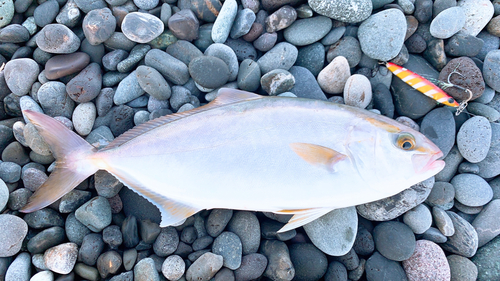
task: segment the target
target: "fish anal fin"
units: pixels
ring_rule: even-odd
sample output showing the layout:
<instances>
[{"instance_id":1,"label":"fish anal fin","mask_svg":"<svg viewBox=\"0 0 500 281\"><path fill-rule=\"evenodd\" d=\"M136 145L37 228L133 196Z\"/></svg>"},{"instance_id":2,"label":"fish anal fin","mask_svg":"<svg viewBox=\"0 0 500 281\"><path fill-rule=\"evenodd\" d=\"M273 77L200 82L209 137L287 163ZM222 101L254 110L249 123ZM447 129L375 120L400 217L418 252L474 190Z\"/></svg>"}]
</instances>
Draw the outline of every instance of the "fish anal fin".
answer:
<instances>
[{"instance_id":1,"label":"fish anal fin","mask_svg":"<svg viewBox=\"0 0 500 281\"><path fill-rule=\"evenodd\" d=\"M226 88L221 88L219 91L219 96L213 101L206 105L190 110L179 113L171 114L157 118L141 124L127 131L119 136L103 149L103 151L112 149L118 147L131 140L145 133L163 125L173 122L180 119L184 118L219 107L239 102L262 98L262 96L244 91Z\"/></svg>"},{"instance_id":2,"label":"fish anal fin","mask_svg":"<svg viewBox=\"0 0 500 281\"><path fill-rule=\"evenodd\" d=\"M323 166L329 170L333 172L335 171L334 167L336 163L337 163L347 158L347 156L330 148L318 145L306 143L291 143L290 146L293 151L304 160L312 165L316 165Z\"/></svg>"},{"instance_id":3,"label":"fish anal fin","mask_svg":"<svg viewBox=\"0 0 500 281\"><path fill-rule=\"evenodd\" d=\"M333 210L333 208L312 208L310 209L284 210L277 211L274 213L283 214L294 214L294 216L289 220L287 224L282 227L277 233L282 233L302 226L309 223L322 216Z\"/></svg>"}]
</instances>

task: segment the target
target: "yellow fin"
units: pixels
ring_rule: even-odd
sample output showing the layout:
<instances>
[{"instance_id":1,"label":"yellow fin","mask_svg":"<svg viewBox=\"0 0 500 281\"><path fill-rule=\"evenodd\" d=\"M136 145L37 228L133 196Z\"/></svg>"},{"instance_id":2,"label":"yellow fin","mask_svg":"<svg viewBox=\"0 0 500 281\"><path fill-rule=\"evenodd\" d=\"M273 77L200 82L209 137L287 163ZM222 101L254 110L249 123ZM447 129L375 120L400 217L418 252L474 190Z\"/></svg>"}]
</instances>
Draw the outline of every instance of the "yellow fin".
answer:
<instances>
[{"instance_id":1,"label":"yellow fin","mask_svg":"<svg viewBox=\"0 0 500 281\"><path fill-rule=\"evenodd\" d=\"M344 160L347 156L332 149L322 146L313 144L305 143L291 143L290 146L293 151L304 160L309 163L313 165L318 165L323 166L329 170L334 171L334 165L340 161Z\"/></svg>"},{"instance_id":2,"label":"yellow fin","mask_svg":"<svg viewBox=\"0 0 500 281\"><path fill-rule=\"evenodd\" d=\"M262 98L262 96L244 91L226 88L221 88L219 91L219 96L213 101L206 105L184 112L166 115L144 123L129 130L116 138L116 139L103 149L103 151L112 149L118 147L131 140L145 133L161 126L192 115L203 112L226 105L233 104L239 102Z\"/></svg>"},{"instance_id":3,"label":"yellow fin","mask_svg":"<svg viewBox=\"0 0 500 281\"><path fill-rule=\"evenodd\" d=\"M390 133L397 133L401 132L401 129L394 125L388 124L390 123L383 122L374 118L366 118L366 121L377 127L385 130Z\"/></svg>"},{"instance_id":4,"label":"yellow fin","mask_svg":"<svg viewBox=\"0 0 500 281\"><path fill-rule=\"evenodd\" d=\"M313 208L309 209L285 210L277 211L274 213L283 214L288 214L293 213L294 215L288 222L287 224L277 231L277 233L281 233L297 228L306 224L320 217L333 210L332 208Z\"/></svg>"}]
</instances>

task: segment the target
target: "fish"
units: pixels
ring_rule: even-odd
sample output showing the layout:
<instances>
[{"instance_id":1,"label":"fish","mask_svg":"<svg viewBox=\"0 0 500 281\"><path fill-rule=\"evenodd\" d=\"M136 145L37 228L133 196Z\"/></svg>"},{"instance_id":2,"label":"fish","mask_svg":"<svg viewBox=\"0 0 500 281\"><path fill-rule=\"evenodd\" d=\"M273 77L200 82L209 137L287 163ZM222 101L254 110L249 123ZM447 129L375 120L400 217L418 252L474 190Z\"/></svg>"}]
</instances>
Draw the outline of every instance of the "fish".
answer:
<instances>
[{"instance_id":1,"label":"fish","mask_svg":"<svg viewBox=\"0 0 500 281\"><path fill-rule=\"evenodd\" d=\"M419 75L403 67L393 63L389 62L385 62L384 65L395 75L406 83L408 84L425 95L435 100L439 103L452 107L459 107L460 105L456 100L445 92L440 88L426 79Z\"/></svg>"},{"instance_id":2,"label":"fish","mask_svg":"<svg viewBox=\"0 0 500 281\"><path fill-rule=\"evenodd\" d=\"M157 206L161 214L161 227L177 224L201 210L214 208L271 212L278 214L293 214L292 219L278 231L284 232L306 224L335 209L367 203L391 196L438 173L444 166L442 151L422 134L390 118L362 109L325 101L291 97L262 96L245 91L223 88L215 100L199 108L154 119L129 130L101 149L96 148L58 121L41 113L28 110L22 112L36 128L48 144L56 160L54 170L21 210L26 213L35 211L50 205L98 170L104 170L115 176L121 182Z\"/></svg>"}]
</instances>

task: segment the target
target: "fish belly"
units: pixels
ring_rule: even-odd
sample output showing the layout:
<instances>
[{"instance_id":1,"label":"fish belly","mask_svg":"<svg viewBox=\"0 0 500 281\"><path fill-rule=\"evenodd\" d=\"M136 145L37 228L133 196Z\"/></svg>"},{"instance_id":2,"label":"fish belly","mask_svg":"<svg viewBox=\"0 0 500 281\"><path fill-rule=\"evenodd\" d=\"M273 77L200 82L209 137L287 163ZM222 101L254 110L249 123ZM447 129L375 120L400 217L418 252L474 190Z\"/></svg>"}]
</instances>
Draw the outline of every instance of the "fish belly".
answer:
<instances>
[{"instance_id":1,"label":"fish belly","mask_svg":"<svg viewBox=\"0 0 500 281\"><path fill-rule=\"evenodd\" d=\"M310 164L295 154L290 147L291 143L309 143L324 146L344 154L349 128L358 117L347 111L335 110L325 106L317 108L315 112L305 106L297 106L291 98L289 103L280 101L275 104L268 101L262 105L255 101L234 105L230 107L211 110L170 123L148 132L117 148L109 151L106 160L113 174L120 175L125 183L129 182L173 200L201 209L222 208L267 211L321 207L339 208L367 202L380 194L370 189L349 160L341 162L333 173L324 167Z\"/></svg>"}]
</instances>

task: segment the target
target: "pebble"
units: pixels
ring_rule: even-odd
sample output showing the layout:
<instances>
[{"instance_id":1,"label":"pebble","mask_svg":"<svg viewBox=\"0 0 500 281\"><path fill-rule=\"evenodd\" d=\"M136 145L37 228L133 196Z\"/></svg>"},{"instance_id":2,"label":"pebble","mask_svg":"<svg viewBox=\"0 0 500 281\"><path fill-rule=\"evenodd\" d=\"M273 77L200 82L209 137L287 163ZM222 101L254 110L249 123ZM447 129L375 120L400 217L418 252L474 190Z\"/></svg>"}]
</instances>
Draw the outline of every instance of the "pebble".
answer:
<instances>
[{"instance_id":1,"label":"pebble","mask_svg":"<svg viewBox=\"0 0 500 281\"><path fill-rule=\"evenodd\" d=\"M356 238L357 220L357 215L354 207L350 207L348 208L336 209L313 221L308 224L304 225L304 229L314 245L327 254L333 256L340 256L346 254L352 247Z\"/></svg>"},{"instance_id":2,"label":"pebble","mask_svg":"<svg viewBox=\"0 0 500 281\"><path fill-rule=\"evenodd\" d=\"M235 0L229 0L224 2L217 17L214 22L212 30L211 35L213 42L218 43L224 43L230 35L231 27L232 27L238 12L238 6Z\"/></svg>"},{"instance_id":3,"label":"pebble","mask_svg":"<svg viewBox=\"0 0 500 281\"><path fill-rule=\"evenodd\" d=\"M38 99L42 108L44 113L52 117L59 116L63 116L69 118L71 117L75 106L74 102L66 92L66 86L64 83L56 81L52 81L46 83L42 85L38 91Z\"/></svg>"},{"instance_id":4,"label":"pebble","mask_svg":"<svg viewBox=\"0 0 500 281\"><path fill-rule=\"evenodd\" d=\"M493 196L493 192L490 186L484 179L477 175L471 174L458 174L451 180L451 184L454 186L455 192L455 199L461 203L467 206L476 207L483 206L491 200Z\"/></svg>"},{"instance_id":5,"label":"pebble","mask_svg":"<svg viewBox=\"0 0 500 281\"><path fill-rule=\"evenodd\" d=\"M30 162L29 156L28 155L21 144L18 142L11 142L3 151L1 157L3 162L12 162L17 164L21 166L23 166L29 162Z\"/></svg>"},{"instance_id":6,"label":"pebble","mask_svg":"<svg viewBox=\"0 0 500 281\"><path fill-rule=\"evenodd\" d=\"M45 64L45 75L47 79L52 80L58 79L62 77L76 73L80 71L86 67L89 63L90 59L89 55L83 52L75 52L75 53L64 55L59 55L51 57Z\"/></svg>"},{"instance_id":7,"label":"pebble","mask_svg":"<svg viewBox=\"0 0 500 281\"><path fill-rule=\"evenodd\" d=\"M236 80L238 73L238 60L236 55L232 49L228 45L218 43L214 43L207 48L204 52L205 56L209 56L216 57L224 61L228 67L229 72L228 81L232 81Z\"/></svg>"},{"instance_id":8,"label":"pebble","mask_svg":"<svg viewBox=\"0 0 500 281\"><path fill-rule=\"evenodd\" d=\"M372 99L372 91L370 82L366 76L358 74L354 74L348 78L345 84L343 94L344 100L346 105L362 108L366 108Z\"/></svg>"},{"instance_id":9,"label":"pebble","mask_svg":"<svg viewBox=\"0 0 500 281\"><path fill-rule=\"evenodd\" d=\"M3 211L9 199L9 190L7 186L4 181L0 179L0 211Z\"/></svg>"},{"instance_id":10,"label":"pebble","mask_svg":"<svg viewBox=\"0 0 500 281\"><path fill-rule=\"evenodd\" d=\"M120 254L115 251L108 251L100 255L97 261L97 268L99 272L101 277L104 278L108 277L111 274L115 274L121 266L122 264L122 259L120 255Z\"/></svg>"},{"instance_id":11,"label":"pebble","mask_svg":"<svg viewBox=\"0 0 500 281\"><path fill-rule=\"evenodd\" d=\"M448 39L445 45L445 50L446 54L454 56L471 56L469 57L475 56L480 52L484 44L484 41L474 36L458 33L454 35L449 39Z\"/></svg>"},{"instance_id":12,"label":"pebble","mask_svg":"<svg viewBox=\"0 0 500 281\"><path fill-rule=\"evenodd\" d=\"M106 198L110 198L118 194L121 189L124 185L120 181L111 174L103 170L99 170L94 176L95 186L96 192L97 190L98 195Z\"/></svg>"},{"instance_id":13,"label":"pebble","mask_svg":"<svg viewBox=\"0 0 500 281\"><path fill-rule=\"evenodd\" d=\"M105 69L112 71L116 71L117 69L117 65L122 61L128 57L128 52L127 52L123 50L119 49L110 52L104 55L102 59L102 63Z\"/></svg>"},{"instance_id":14,"label":"pebble","mask_svg":"<svg viewBox=\"0 0 500 281\"><path fill-rule=\"evenodd\" d=\"M136 71L133 71L119 83L117 88L114 94L113 99L114 104L121 105L129 102L143 95L144 91L140 85L138 81Z\"/></svg>"},{"instance_id":15,"label":"pebble","mask_svg":"<svg viewBox=\"0 0 500 281\"><path fill-rule=\"evenodd\" d=\"M293 45L286 42L282 42L277 44L270 50L257 60L261 70L261 73L264 74L274 69L280 69L289 70L294 64L297 58L298 54L298 49Z\"/></svg>"},{"instance_id":16,"label":"pebble","mask_svg":"<svg viewBox=\"0 0 500 281\"><path fill-rule=\"evenodd\" d=\"M499 35L500 37L500 18L498 15L491 19L487 26L487 30L490 34L498 37Z\"/></svg>"},{"instance_id":17,"label":"pebble","mask_svg":"<svg viewBox=\"0 0 500 281\"><path fill-rule=\"evenodd\" d=\"M403 266L409 281L418 280L450 280L451 277L450 268L444 252L438 245L433 242L426 240L417 240L415 247L415 251L409 259L403 261Z\"/></svg>"},{"instance_id":18,"label":"pebble","mask_svg":"<svg viewBox=\"0 0 500 281\"><path fill-rule=\"evenodd\" d=\"M70 80L66 85L66 91L69 97L76 102L81 103L89 102L99 95L102 85L102 77L101 70L99 64L95 63L91 63L86 67L77 75Z\"/></svg>"},{"instance_id":19,"label":"pebble","mask_svg":"<svg viewBox=\"0 0 500 281\"><path fill-rule=\"evenodd\" d=\"M76 34L72 32L69 28L64 25L60 24L48 24L42 28L36 37L36 45L42 50L49 53L58 54L68 54L77 51L80 46L80 40Z\"/></svg>"},{"instance_id":20,"label":"pebble","mask_svg":"<svg viewBox=\"0 0 500 281\"><path fill-rule=\"evenodd\" d=\"M93 233L84 236L78 254L78 260L90 266L94 266L103 250L105 245L101 234Z\"/></svg>"},{"instance_id":21,"label":"pebble","mask_svg":"<svg viewBox=\"0 0 500 281\"><path fill-rule=\"evenodd\" d=\"M121 29L124 35L130 40L134 42L141 43L147 43L151 41L160 35L164 30L164 25L162 21L157 17L153 15L147 13L135 12L131 12L125 16L121 25Z\"/></svg>"},{"instance_id":22,"label":"pebble","mask_svg":"<svg viewBox=\"0 0 500 281\"><path fill-rule=\"evenodd\" d=\"M103 242L107 244L110 248L111 249L117 249L123 242L123 236L120 230L120 227L116 225L111 225L105 228L104 227L102 234L102 238Z\"/></svg>"},{"instance_id":23,"label":"pebble","mask_svg":"<svg viewBox=\"0 0 500 281\"><path fill-rule=\"evenodd\" d=\"M496 91L500 91L500 84L498 75L500 66L500 50L493 51L489 51L484 60L483 70L483 74L484 80L488 86L492 88Z\"/></svg>"},{"instance_id":24,"label":"pebble","mask_svg":"<svg viewBox=\"0 0 500 281\"><path fill-rule=\"evenodd\" d=\"M321 0L312 0L308 2L309 6L317 13L324 16L340 21L350 23L357 23L363 21L369 17L372 11L373 6L372 1L360 0L341 1L341 2L330 0L325 1Z\"/></svg>"},{"instance_id":25,"label":"pebble","mask_svg":"<svg viewBox=\"0 0 500 281\"><path fill-rule=\"evenodd\" d=\"M5 280L15 280L26 281L30 280L31 276L31 259L29 253L23 252L16 257L8 267L6 271L4 276Z\"/></svg>"},{"instance_id":26,"label":"pebble","mask_svg":"<svg viewBox=\"0 0 500 281\"><path fill-rule=\"evenodd\" d=\"M17 24L11 24L6 27L0 30L0 41L4 42L5 43L20 43L28 41L30 37L30 34L28 30L24 26ZM14 55L12 58L14 59Z\"/></svg>"},{"instance_id":27,"label":"pebble","mask_svg":"<svg viewBox=\"0 0 500 281\"><path fill-rule=\"evenodd\" d=\"M176 255L172 255L168 257L167 257L163 263L162 266L162 274L169 280L175 281L180 279L183 275L185 271L186 266L184 261L180 256Z\"/></svg>"},{"instance_id":28,"label":"pebble","mask_svg":"<svg viewBox=\"0 0 500 281\"><path fill-rule=\"evenodd\" d=\"M37 79L39 72L39 68L38 64L34 60L27 58L18 59L12 60L6 63L4 69L5 81L8 87L12 93L18 96L22 96L28 94L31 88L31 86Z\"/></svg>"},{"instance_id":29,"label":"pebble","mask_svg":"<svg viewBox=\"0 0 500 281\"><path fill-rule=\"evenodd\" d=\"M341 39L335 43L331 45L327 53L327 61L331 61L334 58L338 56L342 56L346 58L349 63L349 68L353 68L358 65L362 57L362 53L359 42L357 39L351 36L346 36Z\"/></svg>"},{"instance_id":30,"label":"pebble","mask_svg":"<svg viewBox=\"0 0 500 281\"><path fill-rule=\"evenodd\" d=\"M77 259L78 251L78 246L74 243L69 242L48 249L44 254L44 262L48 269L56 273L62 274L66 274L70 273L73 269Z\"/></svg>"},{"instance_id":31,"label":"pebble","mask_svg":"<svg viewBox=\"0 0 500 281\"><path fill-rule=\"evenodd\" d=\"M233 25L230 32L230 37L234 39L240 38L249 32L256 18L256 15L251 9L245 8L238 12Z\"/></svg>"},{"instance_id":32,"label":"pebble","mask_svg":"<svg viewBox=\"0 0 500 281\"><path fill-rule=\"evenodd\" d=\"M39 233L33 237L28 241L27 247L28 251L32 254L40 254L44 252L49 248L60 244L65 241L65 234L64 229L58 226L56 226L44 230Z\"/></svg>"},{"instance_id":33,"label":"pebble","mask_svg":"<svg viewBox=\"0 0 500 281\"><path fill-rule=\"evenodd\" d=\"M207 281L214 277L217 272L222 268L223 264L223 257L219 255L214 254L210 252L206 252L197 259L193 263L186 271L186 281Z\"/></svg>"},{"instance_id":34,"label":"pebble","mask_svg":"<svg viewBox=\"0 0 500 281\"><path fill-rule=\"evenodd\" d=\"M268 94L274 96L286 92L292 88L293 88L295 83L295 79L293 75L289 72L285 70L281 69L277 69L269 72L262 76L260 80L260 83L262 87Z\"/></svg>"},{"instance_id":35,"label":"pebble","mask_svg":"<svg viewBox=\"0 0 500 281\"><path fill-rule=\"evenodd\" d=\"M328 266L327 271L324 277L325 280L332 281L344 281L348 280L348 277L347 270L343 264L337 261L332 261Z\"/></svg>"},{"instance_id":36,"label":"pebble","mask_svg":"<svg viewBox=\"0 0 500 281\"><path fill-rule=\"evenodd\" d=\"M181 86L173 86L172 89L172 95L169 101L171 106L175 111L179 110L181 106L190 102L190 94L189 90Z\"/></svg>"},{"instance_id":37,"label":"pebble","mask_svg":"<svg viewBox=\"0 0 500 281\"><path fill-rule=\"evenodd\" d=\"M478 248L478 238L477 233L471 224L461 217L455 213L447 210L447 213L450 217L453 223L455 231L454 235L448 237L448 241L441 245L443 249L452 253L461 255L466 257L470 257L474 256Z\"/></svg>"},{"instance_id":38,"label":"pebble","mask_svg":"<svg viewBox=\"0 0 500 281\"><path fill-rule=\"evenodd\" d=\"M342 256L337 257L336 256L334 260L341 262L346 268L348 271L354 270L360 266L360 261L359 257L355 251L353 250L355 249L351 249L347 254Z\"/></svg>"},{"instance_id":39,"label":"pebble","mask_svg":"<svg viewBox=\"0 0 500 281\"><path fill-rule=\"evenodd\" d=\"M477 266L477 280L496 280L500 278L500 267L498 267L500 260L500 256L497 254L500 250L500 236L497 237L484 246L478 249L476 255L472 258L472 262Z\"/></svg>"},{"instance_id":40,"label":"pebble","mask_svg":"<svg viewBox=\"0 0 500 281\"><path fill-rule=\"evenodd\" d=\"M177 232L175 228L171 227L161 228L161 231L155 241L153 245L153 249L155 254L161 257L165 257L170 255L170 254L174 253L178 246L179 242L179 237Z\"/></svg>"},{"instance_id":41,"label":"pebble","mask_svg":"<svg viewBox=\"0 0 500 281\"><path fill-rule=\"evenodd\" d=\"M286 40L296 46L303 46L311 44L320 40L328 34L332 27L332 22L330 18L323 16L313 17L304 19L300 19L294 22L292 25L285 29L284 34L283 34Z\"/></svg>"},{"instance_id":42,"label":"pebble","mask_svg":"<svg viewBox=\"0 0 500 281\"><path fill-rule=\"evenodd\" d=\"M86 14L83 20L82 27L86 38L91 45L97 45L102 43L109 39L115 31L116 25L116 20L109 8L99 9L93 10Z\"/></svg>"},{"instance_id":43,"label":"pebble","mask_svg":"<svg viewBox=\"0 0 500 281\"><path fill-rule=\"evenodd\" d=\"M134 267L133 272L133 280L140 281L160 281L160 277L158 272L156 269L154 260L152 258L148 257L140 260L138 262Z\"/></svg>"},{"instance_id":44,"label":"pebble","mask_svg":"<svg viewBox=\"0 0 500 281\"><path fill-rule=\"evenodd\" d=\"M383 222L376 226L373 232L373 236L376 248L384 257L396 261L402 261L408 259L413 254L415 247L415 237L411 229L407 226L405 224L393 221Z\"/></svg>"},{"instance_id":45,"label":"pebble","mask_svg":"<svg viewBox=\"0 0 500 281\"><path fill-rule=\"evenodd\" d=\"M47 270L36 273L30 280L31 281L50 281L54 280L54 276L52 272Z\"/></svg>"},{"instance_id":46,"label":"pebble","mask_svg":"<svg viewBox=\"0 0 500 281\"><path fill-rule=\"evenodd\" d=\"M89 229L77 220L74 214L74 211L67 216L66 221L64 226L66 235L67 236L69 241L78 244L76 245L81 245L83 241L85 236L90 233L91 233L91 230Z\"/></svg>"},{"instance_id":47,"label":"pebble","mask_svg":"<svg viewBox=\"0 0 500 281\"><path fill-rule=\"evenodd\" d=\"M456 200L454 203L454 206L457 210L466 215L475 215L479 213L483 208L483 206L472 207L470 206L465 205ZM472 218L474 217L472 216L467 216L468 218L466 218L469 222L472 222L472 219L469 220L469 218Z\"/></svg>"},{"instance_id":48,"label":"pebble","mask_svg":"<svg viewBox=\"0 0 500 281\"><path fill-rule=\"evenodd\" d=\"M212 252L223 257L223 266L224 266L230 269L235 270L239 268L241 264L242 256L242 244L238 236L231 232L222 232L214 241L212 247Z\"/></svg>"},{"instance_id":49,"label":"pebble","mask_svg":"<svg viewBox=\"0 0 500 281\"><path fill-rule=\"evenodd\" d=\"M448 214L441 208L437 206L433 207L432 212L434 220L436 226L443 235L448 236L452 236L455 232L454 226L452 221Z\"/></svg>"},{"instance_id":50,"label":"pebble","mask_svg":"<svg viewBox=\"0 0 500 281\"><path fill-rule=\"evenodd\" d=\"M86 103L82 103L77 106L74 111L72 118L74 127L77 133L83 136L87 136L91 131L93 127L96 116L96 108L93 102L87 102Z\"/></svg>"},{"instance_id":51,"label":"pebble","mask_svg":"<svg viewBox=\"0 0 500 281\"><path fill-rule=\"evenodd\" d=\"M295 279L307 281L308 280L317 280L321 278L326 273L328 265L328 261L326 255L321 251L313 245L309 243L297 243L289 246L290 257L295 269Z\"/></svg>"},{"instance_id":52,"label":"pebble","mask_svg":"<svg viewBox=\"0 0 500 281\"><path fill-rule=\"evenodd\" d=\"M253 42L253 46L258 50L262 52L266 52L273 48L275 45L277 41L278 37L277 33L265 33L261 35Z\"/></svg>"},{"instance_id":53,"label":"pebble","mask_svg":"<svg viewBox=\"0 0 500 281\"><path fill-rule=\"evenodd\" d=\"M500 225L498 221L498 218L500 214L500 199L495 199L486 205L474 220L472 223L472 225L476 231L478 236L478 247L482 247L487 243L500 234Z\"/></svg>"},{"instance_id":54,"label":"pebble","mask_svg":"<svg viewBox=\"0 0 500 281\"><path fill-rule=\"evenodd\" d=\"M145 59L145 65L152 67L159 71L168 81L172 82L177 85L182 85L186 83L189 79L189 73L188 66L181 61L168 54L167 53L157 49L152 49L146 54Z\"/></svg>"},{"instance_id":55,"label":"pebble","mask_svg":"<svg viewBox=\"0 0 500 281\"><path fill-rule=\"evenodd\" d=\"M359 26L358 37L363 53L372 58L383 61L389 61L398 55L403 45L406 32L406 20L403 13L399 10L395 9L388 9L372 15Z\"/></svg>"},{"instance_id":56,"label":"pebble","mask_svg":"<svg viewBox=\"0 0 500 281\"><path fill-rule=\"evenodd\" d=\"M12 0L6 0L6 1L1 4L3 5L0 5L0 15L1 13L2 17L0 20L0 28L2 28L10 23L14 15L15 10L14 1Z\"/></svg>"},{"instance_id":57,"label":"pebble","mask_svg":"<svg viewBox=\"0 0 500 281\"><path fill-rule=\"evenodd\" d=\"M241 62L240 67L238 73L237 81L239 89L247 91L252 92L256 91L260 85L261 72L260 69L259 64L254 61L250 59L246 59Z\"/></svg>"},{"instance_id":58,"label":"pebble","mask_svg":"<svg viewBox=\"0 0 500 281\"><path fill-rule=\"evenodd\" d=\"M455 120L453 114L447 108L441 107L442 108L437 108L431 111L424 117L420 126L420 132L422 133L430 140L439 147L442 152L444 157L450 152L455 142Z\"/></svg>"},{"instance_id":59,"label":"pebble","mask_svg":"<svg viewBox=\"0 0 500 281\"><path fill-rule=\"evenodd\" d=\"M286 5L277 10L271 14L265 19L266 31L269 33L277 32L286 28L293 24L297 18L297 12L292 6Z\"/></svg>"},{"instance_id":60,"label":"pebble","mask_svg":"<svg viewBox=\"0 0 500 281\"><path fill-rule=\"evenodd\" d=\"M75 215L77 219L91 230L95 232L99 232L111 223L111 207L105 197L97 196L92 199L84 204L76 210Z\"/></svg>"},{"instance_id":61,"label":"pebble","mask_svg":"<svg viewBox=\"0 0 500 281\"><path fill-rule=\"evenodd\" d=\"M304 67L308 69L314 76L318 76L318 75L323 68L325 61L325 55L324 48L323 44L317 42L299 49L298 56L295 65Z\"/></svg>"},{"instance_id":62,"label":"pebble","mask_svg":"<svg viewBox=\"0 0 500 281\"><path fill-rule=\"evenodd\" d=\"M260 248L260 253L267 257L268 263L267 267L263 275L273 280L292 280L295 275L295 269L293 264L290 258L289 251L287 245L283 242L275 240L264 240Z\"/></svg>"},{"instance_id":63,"label":"pebble","mask_svg":"<svg viewBox=\"0 0 500 281\"><path fill-rule=\"evenodd\" d=\"M184 40L179 40L174 43L168 46L166 50L166 52L181 61L187 65L195 58L201 56L203 56L203 54L196 46L189 42Z\"/></svg>"},{"instance_id":64,"label":"pebble","mask_svg":"<svg viewBox=\"0 0 500 281\"><path fill-rule=\"evenodd\" d=\"M9 197L8 208L15 211L22 209L27 203L32 194L33 193L25 188L19 188L12 192L11 193Z\"/></svg>"},{"instance_id":65,"label":"pebble","mask_svg":"<svg viewBox=\"0 0 500 281\"><path fill-rule=\"evenodd\" d=\"M28 226L24 220L16 216L8 214L0 214L0 224L6 229L0 233L0 238L2 242L0 245L0 257L10 257L16 255L21 249L22 243L28 232ZM0 184L2 184L1 180Z\"/></svg>"},{"instance_id":66,"label":"pebble","mask_svg":"<svg viewBox=\"0 0 500 281\"><path fill-rule=\"evenodd\" d=\"M367 280L375 281L394 280L407 280L406 274L402 266L398 262L388 259L383 256L378 252L375 252L366 262L365 268L366 272L366 276ZM333 280L341 280L343 279L330 279ZM345 280L347 280L347 273Z\"/></svg>"},{"instance_id":67,"label":"pebble","mask_svg":"<svg viewBox=\"0 0 500 281\"><path fill-rule=\"evenodd\" d=\"M205 223L207 233L214 238L218 236L223 232L230 220L233 214L233 210L225 209L215 209L213 210L212 210Z\"/></svg>"},{"instance_id":68,"label":"pebble","mask_svg":"<svg viewBox=\"0 0 500 281\"><path fill-rule=\"evenodd\" d=\"M459 7L451 7L439 13L432 21L430 27L430 31L432 35L437 38L444 39L450 38L452 36L462 29L465 24L466 16L463 9Z\"/></svg>"},{"instance_id":69,"label":"pebble","mask_svg":"<svg viewBox=\"0 0 500 281\"><path fill-rule=\"evenodd\" d=\"M139 44L139 45L134 46L130 52L129 56L125 59L119 62L117 66L118 71L123 73L132 71L135 67L137 63L138 63L144 58L146 54L151 48L151 46L143 44Z\"/></svg>"},{"instance_id":70,"label":"pebble","mask_svg":"<svg viewBox=\"0 0 500 281\"><path fill-rule=\"evenodd\" d=\"M461 57L450 60L442 70L438 79L442 81L447 81L449 76L451 83L471 90L473 94L471 100L475 100L481 96L485 90L485 83L480 69L476 65L473 60L467 57ZM456 99L461 100L469 99L469 94L461 89L455 87L446 88L446 92ZM460 73L461 75L449 75L454 71Z\"/></svg>"},{"instance_id":71,"label":"pebble","mask_svg":"<svg viewBox=\"0 0 500 281\"><path fill-rule=\"evenodd\" d=\"M168 27L175 37L176 37L180 40L184 40L191 41L198 38L199 22L194 13L189 9L184 9L172 15L168 20Z\"/></svg>"},{"instance_id":72,"label":"pebble","mask_svg":"<svg viewBox=\"0 0 500 281\"><path fill-rule=\"evenodd\" d=\"M422 234L431 227L432 221L432 217L431 213L425 205L421 204L406 212L403 217L403 222L410 227L415 234Z\"/></svg>"},{"instance_id":73,"label":"pebble","mask_svg":"<svg viewBox=\"0 0 500 281\"><path fill-rule=\"evenodd\" d=\"M474 1L468 0L459 0L458 3L458 7L460 7L464 10L466 18L465 24L463 28L461 29L461 33L470 35L474 36L478 35L481 30L485 27L493 16L494 12L493 4L489 1L485 0Z\"/></svg>"},{"instance_id":74,"label":"pebble","mask_svg":"<svg viewBox=\"0 0 500 281\"><path fill-rule=\"evenodd\" d=\"M448 255L447 259L450 269L451 277L451 281L473 281L477 280L478 272L476 265L468 259L459 255Z\"/></svg>"},{"instance_id":75,"label":"pebble","mask_svg":"<svg viewBox=\"0 0 500 281\"><path fill-rule=\"evenodd\" d=\"M434 184L434 178L432 177L407 189L393 196L373 202L356 206L358 214L367 219L374 221L384 221L391 220L401 215L407 211L415 207L425 201L431 191Z\"/></svg>"},{"instance_id":76,"label":"pebble","mask_svg":"<svg viewBox=\"0 0 500 281\"><path fill-rule=\"evenodd\" d=\"M347 81L350 76L351 76L350 69L348 62L346 58L342 56L337 56L324 68L319 73L317 77L317 81L322 90L330 94L339 94L343 92Z\"/></svg>"},{"instance_id":77,"label":"pebble","mask_svg":"<svg viewBox=\"0 0 500 281\"><path fill-rule=\"evenodd\" d=\"M236 211L233 215L227 226L227 230L232 232L236 234L240 239L242 244L242 254L245 255L257 252L259 248L260 242L260 227L259 222L255 214L251 212L243 211Z\"/></svg>"}]
</instances>

